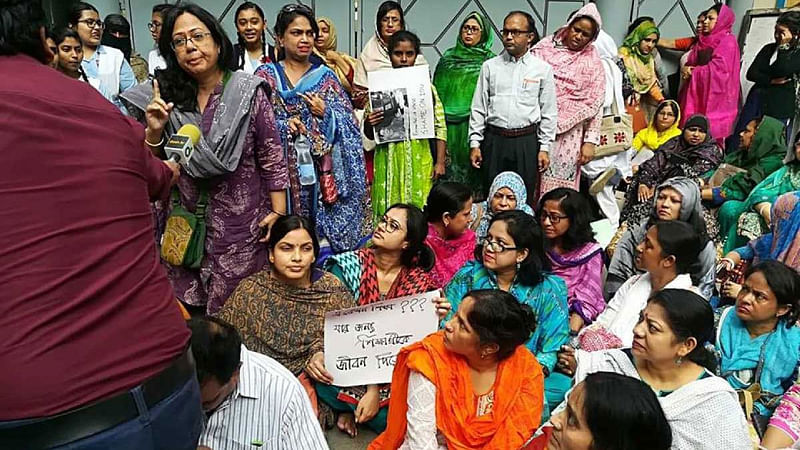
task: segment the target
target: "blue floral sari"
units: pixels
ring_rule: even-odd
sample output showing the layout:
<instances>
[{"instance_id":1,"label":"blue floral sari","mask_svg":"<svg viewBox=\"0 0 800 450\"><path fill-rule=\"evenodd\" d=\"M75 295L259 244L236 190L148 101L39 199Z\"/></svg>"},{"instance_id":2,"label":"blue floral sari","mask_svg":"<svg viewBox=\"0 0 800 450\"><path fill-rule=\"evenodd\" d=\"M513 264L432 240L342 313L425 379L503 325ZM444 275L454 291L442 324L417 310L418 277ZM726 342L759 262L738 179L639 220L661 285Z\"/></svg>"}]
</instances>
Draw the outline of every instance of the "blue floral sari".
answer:
<instances>
[{"instance_id":1,"label":"blue floral sari","mask_svg":"<svg viewBox=\"0 0 800 450\"><path fill-rule=\"evenodd\" d=\"M361 225L364 215L366 189L365 168L360 131L349 99L334 72L324 65L314 64L295 86L288 79L282 64L270 63L262 66L256 71L256 75L266 79L273 91L271 98L290 173L290 197L289 208L292 213L307 217L316 223L317 232L329 242L333 251L338 253L356 248L363 234ZM300 186L296 154L288 125L289 118L298 117L306 127L317 169L317 182L310 186ZM323 201L320 183L321 166L325 160L332 161L332 172L337 194L336 200L330 203ZM325 113L321 118L314 115L300 94L317 94L325 101Z\"/></svg>"}]
</instances>

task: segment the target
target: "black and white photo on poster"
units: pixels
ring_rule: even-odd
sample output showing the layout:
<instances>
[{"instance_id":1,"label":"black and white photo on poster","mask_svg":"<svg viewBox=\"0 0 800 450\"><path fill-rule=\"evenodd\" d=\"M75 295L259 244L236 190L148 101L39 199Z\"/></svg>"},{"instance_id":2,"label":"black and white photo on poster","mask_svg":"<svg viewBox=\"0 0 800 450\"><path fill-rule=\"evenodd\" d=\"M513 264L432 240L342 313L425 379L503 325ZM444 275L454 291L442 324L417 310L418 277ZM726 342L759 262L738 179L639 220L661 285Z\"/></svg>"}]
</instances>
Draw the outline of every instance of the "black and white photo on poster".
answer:
<instances>
[{"instance_id":1,"label":"black and white photo on poster","mask_svg":"<svg viewBox=\"0 0 800 450\"><path fill-rule=\"evenodd\" d=\"M378 124L374 126L375 135L375 139L377 143L399 142L408 139L409 131L409 123L406 114L408 107L408 96L405 88L398 88L396 89L370 92L370 104L372 112L383 112L383 120Z\"/></svg>"},{"instance_id":2,"label":"black and white photo on poster","mask_svg":"<svg viewBox=\"0 0 800 450\"><path fill-rule=\"evenodd\" d=\"M370 106L373 111L384 111L384 120L375 127L375 139L378 144L407 140L426 139L431 139L435 138L434 127L434 107L429 66L418 66L376 71L368 73L368 80L370 96Z\"/></svg>"}]
</instances>

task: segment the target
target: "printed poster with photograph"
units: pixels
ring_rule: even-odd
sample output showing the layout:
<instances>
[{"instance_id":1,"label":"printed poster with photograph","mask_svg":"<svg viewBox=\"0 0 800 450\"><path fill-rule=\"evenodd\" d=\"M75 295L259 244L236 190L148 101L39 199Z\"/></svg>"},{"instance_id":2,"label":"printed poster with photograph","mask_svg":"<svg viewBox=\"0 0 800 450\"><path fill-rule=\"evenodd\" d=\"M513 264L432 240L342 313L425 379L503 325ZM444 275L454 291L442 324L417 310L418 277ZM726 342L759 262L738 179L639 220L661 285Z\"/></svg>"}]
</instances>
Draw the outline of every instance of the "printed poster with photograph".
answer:
<instances>
[{"instance_id":1,"label":"printed poster with photograph","mask_svg":"<svg viewBox=\"0 0 800 450\"><path fill-rule=\"evenodd\" d=\"M377 71L368 73L368 82L370 107L373 112L381 110L384 114L383 121L374 127L375 141L379 144L415 139L430 139L435 138L433 98L430 79L429 69L427 65Z\"/></svg>"}]
</instances>

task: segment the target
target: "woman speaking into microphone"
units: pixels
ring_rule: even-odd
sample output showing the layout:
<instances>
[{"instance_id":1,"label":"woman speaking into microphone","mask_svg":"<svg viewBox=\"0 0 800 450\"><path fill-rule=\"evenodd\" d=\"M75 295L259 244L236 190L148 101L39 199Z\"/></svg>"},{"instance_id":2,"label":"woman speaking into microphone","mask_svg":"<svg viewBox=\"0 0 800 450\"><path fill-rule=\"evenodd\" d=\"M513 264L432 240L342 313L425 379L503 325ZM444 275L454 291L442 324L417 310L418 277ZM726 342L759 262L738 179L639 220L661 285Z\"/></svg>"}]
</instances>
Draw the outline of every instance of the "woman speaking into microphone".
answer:
<instances>
[{"instance_id":1,"label":"woman speaking into microphone","mask_svg":"<svg viewBox=\"0 0 800 450\"><path fill-rule=\"evenodd\" d=\"M182 175L169 203L159 215L161 253L177 297L195 313L216 313L242 279L263 269L267 262L267 247L262 244L271 224L286 211L287 168L265 82L249 74L227 70L233 57L232 45L222 27L210 13L197 5L187 4L172 8L166 15L158 46L167 63L166 69L158 70L152 85L145 83L125 92L123 99L131 106L130 111L146 121L146 145L157 155L165 159L164 145L183 125L193 124L202 131L190 157L181 164Z\"/></svg>"}]
</instances>

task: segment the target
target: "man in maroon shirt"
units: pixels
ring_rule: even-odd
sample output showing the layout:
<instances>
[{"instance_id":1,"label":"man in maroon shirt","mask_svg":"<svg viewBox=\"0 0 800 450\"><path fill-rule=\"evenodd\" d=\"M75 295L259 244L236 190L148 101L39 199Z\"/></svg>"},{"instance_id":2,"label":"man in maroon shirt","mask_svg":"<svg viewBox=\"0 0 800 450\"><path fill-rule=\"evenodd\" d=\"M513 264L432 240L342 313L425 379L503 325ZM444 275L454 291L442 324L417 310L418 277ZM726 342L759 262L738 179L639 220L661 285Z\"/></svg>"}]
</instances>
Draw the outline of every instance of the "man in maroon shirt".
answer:
<instances>
[{"instance_id":1,"label":"man in maroon shirt","mask_svg":"<svg viewBox=\"0 0 800 450\"><path fill-rule=\"evenodd\" d=\"M0 448L50 448L72 443L71 448L156 449L195 449L202 424L200 397L191 354L187 350L190 333L183 320L154 243L153 222L149 200L166 198L177 177L177 167L154 158L144 146L144 130L87 84L64 76L44 64L52 55L44 40L44 14L39 0L0 0L0 237Z\"/></svg>"}]
</instances>

